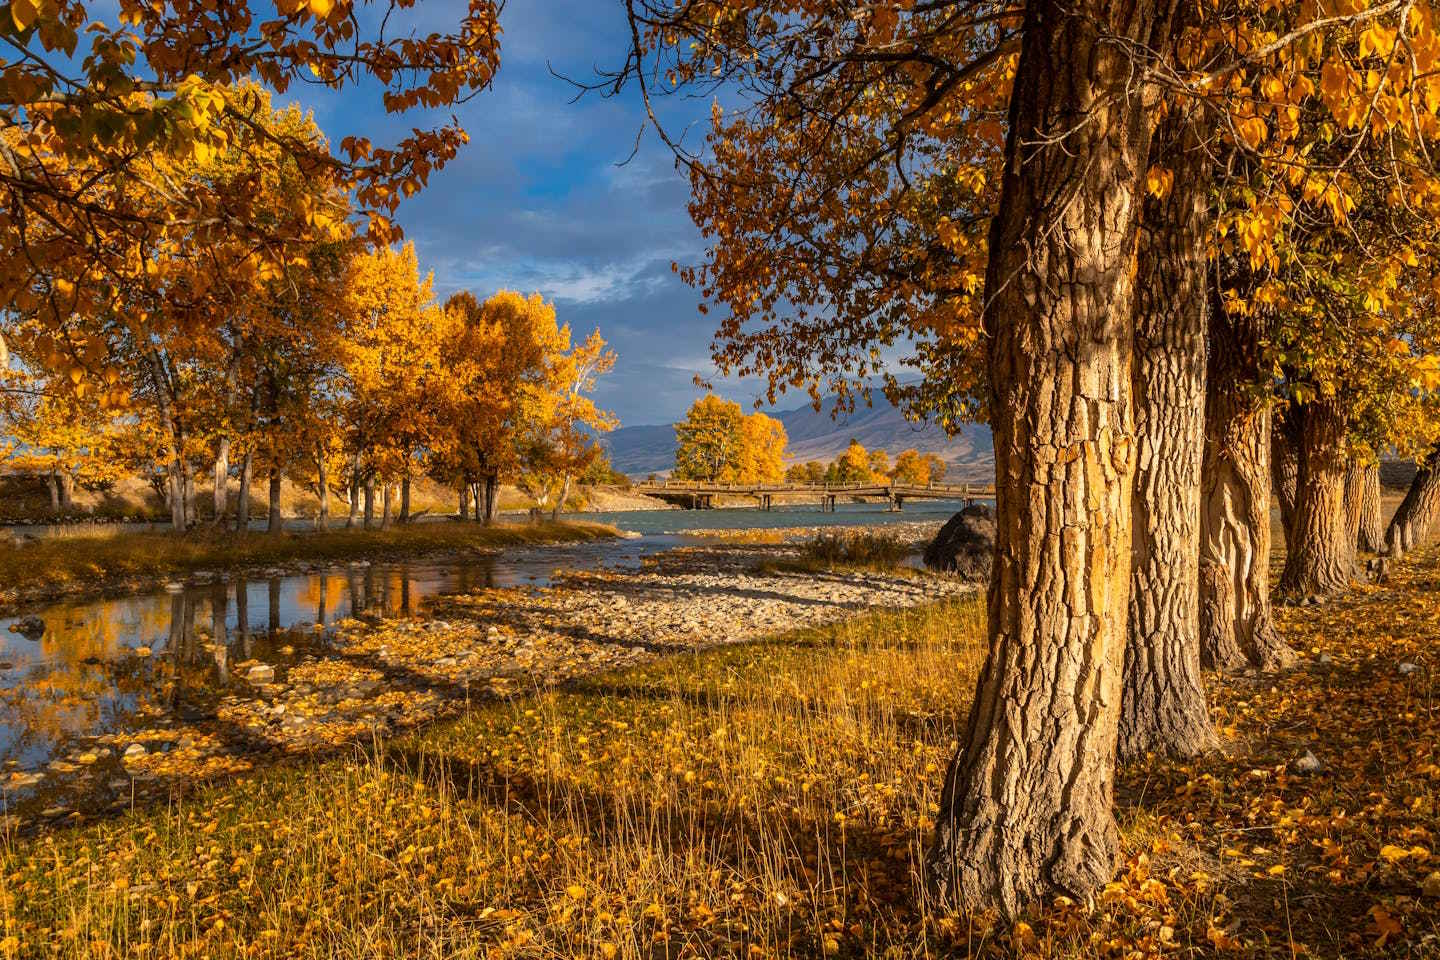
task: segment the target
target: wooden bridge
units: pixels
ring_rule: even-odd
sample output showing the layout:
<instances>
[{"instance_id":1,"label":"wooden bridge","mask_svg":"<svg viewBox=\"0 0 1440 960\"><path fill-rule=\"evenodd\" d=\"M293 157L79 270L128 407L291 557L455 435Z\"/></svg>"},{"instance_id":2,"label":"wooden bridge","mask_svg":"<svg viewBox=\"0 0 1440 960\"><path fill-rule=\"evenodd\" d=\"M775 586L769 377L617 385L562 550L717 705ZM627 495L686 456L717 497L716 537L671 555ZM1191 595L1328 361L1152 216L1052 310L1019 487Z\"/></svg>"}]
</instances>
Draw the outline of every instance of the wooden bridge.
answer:
<instances>
[{"instance_id":1,"label":"wooden bridge","mask_svg":"<svg viewBox=\"0 0 1440 960\"><path fill-rule=\"evenodd\" d=\"M834 512L838 498L885 499L896 509L902 509L906 499L934 499L975 501L994 498L994 485L968 484L933 484L921 486L868 483L738 483L680 480L639 482L632 487L635 492L694 509L712 509L715 497L723 495L755 498L762 510L771 510L774 497L813 498L819 502L823 511Z\"/></svg>"}]
</instances>

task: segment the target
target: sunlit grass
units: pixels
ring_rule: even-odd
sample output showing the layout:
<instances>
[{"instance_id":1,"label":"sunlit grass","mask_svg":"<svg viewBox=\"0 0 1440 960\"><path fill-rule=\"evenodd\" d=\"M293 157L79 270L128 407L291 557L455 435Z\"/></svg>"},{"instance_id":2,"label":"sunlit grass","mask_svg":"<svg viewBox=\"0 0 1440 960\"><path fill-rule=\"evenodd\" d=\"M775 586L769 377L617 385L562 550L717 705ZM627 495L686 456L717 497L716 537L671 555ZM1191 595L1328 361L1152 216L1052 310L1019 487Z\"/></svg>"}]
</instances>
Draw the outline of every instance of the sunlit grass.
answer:
<instances>
[{"instance_id":1,"label":"sunlit grass","mask_svg":"<svg viewBox=\"0 0 1440 960\"><path fill-rule=\"evenodd\" d=\"M236 533L201 527L184 536L166 532L132 532L106 535L103 526L88 527L96 533L19 543L0 543L0 602L11 602L36 590L62 591L68 588L96 586L111 580L177 575L192 571L304 561L330 561L363 556L369 559L396 558L459 550L594 539L617 535L614 527L591 522L565 521L559 522L503 524L487 527L470 523L424 523L396 526L386 530L340 529L316 533Z\"/></svg>"}]
</instances>

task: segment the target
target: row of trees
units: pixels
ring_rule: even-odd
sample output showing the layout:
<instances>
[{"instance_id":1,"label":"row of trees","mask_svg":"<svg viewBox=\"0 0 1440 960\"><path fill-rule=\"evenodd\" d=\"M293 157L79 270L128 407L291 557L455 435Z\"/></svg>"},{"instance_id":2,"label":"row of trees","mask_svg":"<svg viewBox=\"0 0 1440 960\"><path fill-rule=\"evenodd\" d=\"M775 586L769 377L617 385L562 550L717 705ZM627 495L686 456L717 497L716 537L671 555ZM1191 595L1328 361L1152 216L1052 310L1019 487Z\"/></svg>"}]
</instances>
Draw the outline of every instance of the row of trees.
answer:
<instances>
[{"instance_id":1,"label":"row of trees","mask_svg":"<svg viewBox=\"0 0 1440 960\"><path fill-rule=\"evenodd\" d=\"M657 73L686 95L724 85L739 109L715 112L705 155L691 155L661 129L692 177L692 215L710 241L706 263L683 272L722 310L713 354L723 371L769 374L771 394L796 384L844 398L884 371L887 348L909 344L922 380L887 386L914 413L951 425L975 417L992 425L996 455L997 543L989 607L989 653L941 799L929 870L937 891L957 904L1014 913L1036 898L1061 893L1085 902L1113 875L1118 841L1111 802L1117 756L1191 755L1215 744L1200 667L1273 669L1293 659L1270 618L1270 501L1278 481L1287 541L1282 596L1332 595L1348 588L1364 518L1375 512L1374 461L1385 450L1423 456L1440 438L1436 261L1440 184L1432 159L1440 142L1440 11L1429 0L1354 0L1341 5L1084 0L806 5L774 0L635 1L633 49L605 89L633 82L649 100ZM1391 529L1397 551L1415 540L1434 506L1440 453L1432 453Z\"/></svg>"},{"instance_id":2,"label":"row of trees","mask_svg":"<svg viewBox=\"0 0 1440 960\"><path fill-rule=\"evenodd\" d=\"M0 327L13 355L3 373L9 456L51 478L55 507L65 510L73 484L112 482L123 468L137 469L162 492L177 531L197 521L197 474L206 473L213 484L215 522L227 519L230 482L240 484L235 522L247 525L251 479L268 478L271 529L279 530L281 483L286 477L316 492L325 524L334 492L347 500L350 522L379 519L409 518L411 479L424 474L462 489L461 512L493 520L501 478L515 482L543 508L559 510L573 481L599 453L592 437L615 424L589 397L597 379L615 362L598 330L580 343L541 298L503 291L483 302L465 292L438 303L429 276L422 276L413 246L376 245L353 229L359 209L330 179L312 177L281 144L324 142L312 119L294 107L274 109L265 90L249 82L215 89L226 104L244 104L243 118L222 110L211 122L225 132L222 146L177 157L156 153L152 162L177 189L244 195L249 222L293 225L295 234L270 240L269 256L257 256L248 237L231 231L196 232L186 242L146 246L144 269L160 281L103 304L81 291L88 275L36 278L48 304L64 298L63 315L13 305Z\"/></svg>"},{"instance_id":3,"label":"row of trees","mask_svg":"<svg viewBox=\"0 0 1440 960\"><path fill-rule=\"evenodd\" d=\"M923 486L943 481L947 468L946 462L933 452L921 453L913 448L902 451L891 465L888 453L883 449L868 451L859 441L852 438L846 449L828 465L813 461L793 465L786 470L784 478L787 482L844 484L849 483L882 484L890 483L907 486Z\"/></svg>"}]
</instances>

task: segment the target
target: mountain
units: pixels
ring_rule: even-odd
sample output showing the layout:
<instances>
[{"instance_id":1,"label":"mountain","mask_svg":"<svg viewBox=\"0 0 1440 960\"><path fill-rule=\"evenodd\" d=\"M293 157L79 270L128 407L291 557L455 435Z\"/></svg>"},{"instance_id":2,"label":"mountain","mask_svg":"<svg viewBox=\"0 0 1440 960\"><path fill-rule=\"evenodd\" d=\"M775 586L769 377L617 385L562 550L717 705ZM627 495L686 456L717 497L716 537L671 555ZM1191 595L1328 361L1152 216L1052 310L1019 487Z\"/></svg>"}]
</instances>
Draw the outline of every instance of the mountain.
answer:
<instances>
[{"instance_id":1,"label":"mountain","mask_svg":"<svg viewBox=\"0 0 1440 960\"><path fill-rule=\"evenodd\" d=\"M787 462L831 461L845 449L853 437L868 449L886 449L892 457L907 447L938 454L949 465L946 480L991 482L994 475L993 446L988 426L967 423L955 437L948 437L941 428L907 422L899 410L877 392L873 405L832 419L827 406L816 412L810 405L771 413L783 423L790 441ZM614 468L636 478L667 474L674 466L675 438L672 424L623 427L607 435L603 440Z\"/></svg>"}]
</instances>

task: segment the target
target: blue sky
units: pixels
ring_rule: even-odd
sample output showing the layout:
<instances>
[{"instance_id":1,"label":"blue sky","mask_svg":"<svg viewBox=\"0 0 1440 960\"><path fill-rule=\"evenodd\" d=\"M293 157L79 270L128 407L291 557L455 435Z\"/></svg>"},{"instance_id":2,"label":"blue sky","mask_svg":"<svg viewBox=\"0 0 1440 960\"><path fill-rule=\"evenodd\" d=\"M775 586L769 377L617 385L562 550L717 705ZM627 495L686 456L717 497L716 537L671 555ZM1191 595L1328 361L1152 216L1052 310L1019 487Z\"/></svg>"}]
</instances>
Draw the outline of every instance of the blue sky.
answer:
<instances>
[{"instance_id":1,"label":"blue sky","mask_svg":"<svg viewBox=\"0 0 1440 960\"><path fill-rule=\"evenodd\" d=\"M440 296L465 287L482 296L502 287L543 293L580 335L598 326L619 355L616 369L598 388L598 399L627 425L670 422L679 416L698 393L692 377L713 375L708 349L715 321L697 313L698 295L671 273L671 262L697 263L703 255L703 241L687 215L688 181L675 169L671 153L650 131L643 135L638 153L627 163L644 115L637 96L606 100L592 95L572 104L576 90L549 70L582 79L622 60L628 35L620 0L509 0L503 15L502 65L493 88L454 111L472 138L468 147L400 210L398 220L417 248L422 266L432 269ZM352 90L338 96L299 87L288 94L310 110L333 140L361 131L377 142L393 142L410 129L450 115L385 117L372 90ZM458 16L457 0L428 0L415 11L422 32ZM667 129L683 129L689 120L708 117L709 102L675 100L667 105ZM749 405L757 393L743 384L717 385L721 391ZM699 145L704 127L690 128L686 143Z\"/></svg>"}]
</instances>

